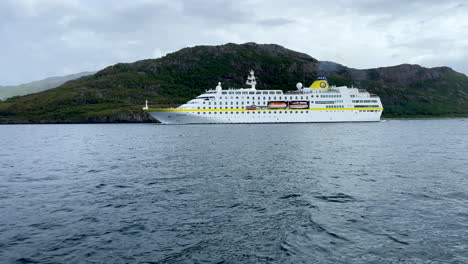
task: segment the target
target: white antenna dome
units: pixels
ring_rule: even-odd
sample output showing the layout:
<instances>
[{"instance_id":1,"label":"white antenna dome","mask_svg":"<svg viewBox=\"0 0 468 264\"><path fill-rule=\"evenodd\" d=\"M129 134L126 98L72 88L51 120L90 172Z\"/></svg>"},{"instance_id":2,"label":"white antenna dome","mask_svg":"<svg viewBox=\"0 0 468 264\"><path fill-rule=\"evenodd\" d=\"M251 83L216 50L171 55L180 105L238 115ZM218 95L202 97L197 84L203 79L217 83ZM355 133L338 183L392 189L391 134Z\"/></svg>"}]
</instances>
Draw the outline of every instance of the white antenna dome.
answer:
<instances>
[{"instance_id":1,"label":"white antenna dome","mask_svg":"<svg viewBox=\"0 0 468 264\"><path fill-rule=\"evenodd\" d=\"M302 89L303 86L301 82L300 82L296 84L296 88L299 90Z\"/></svg>"}]
</instances>

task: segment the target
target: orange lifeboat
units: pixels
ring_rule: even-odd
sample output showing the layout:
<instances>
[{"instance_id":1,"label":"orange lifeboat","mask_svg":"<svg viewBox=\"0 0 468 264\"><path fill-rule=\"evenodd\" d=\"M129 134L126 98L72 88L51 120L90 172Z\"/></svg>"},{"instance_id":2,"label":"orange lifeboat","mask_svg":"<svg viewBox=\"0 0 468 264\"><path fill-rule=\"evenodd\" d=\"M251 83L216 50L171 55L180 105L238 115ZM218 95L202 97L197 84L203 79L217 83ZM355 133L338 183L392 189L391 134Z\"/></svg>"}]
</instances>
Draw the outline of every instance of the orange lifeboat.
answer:
<instances>
[{"instance_id":1,"label":"orange lifeboat","mask_svg":"<svg viewBox=\"0 0 468 264\"><path fill-rule=\"evenodd\" d=\"M285 109L287 107L287 103L283 101L270 101L269 103L268 101L268 106L266 106L270 109Z\"/></svg>"}]
</instances>

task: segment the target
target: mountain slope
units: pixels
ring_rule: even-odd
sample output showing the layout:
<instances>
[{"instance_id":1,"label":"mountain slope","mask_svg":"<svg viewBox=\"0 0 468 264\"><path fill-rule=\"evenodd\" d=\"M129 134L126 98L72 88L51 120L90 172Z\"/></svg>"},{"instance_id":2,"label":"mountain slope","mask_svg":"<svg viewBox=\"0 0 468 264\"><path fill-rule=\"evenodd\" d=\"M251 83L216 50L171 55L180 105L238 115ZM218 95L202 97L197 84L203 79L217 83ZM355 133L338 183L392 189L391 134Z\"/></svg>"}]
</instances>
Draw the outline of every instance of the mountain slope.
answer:
<instances>
[{"instance_id":1,"label":"mountain slope","mask_svg":"<svg viewBox=\"0 0 468 264\"><path fill-rule=\"evenodd\" d=\"M81 77L91 75L95 72L82 72L80 73L65 76L55 77L51 77L41 80L14 86L0 86L0 100L4 100L11 97L25 95L39 92L57 87L63 84L68 81L77 79Z\"/></svg>"},{"instance_id":2,"label":"mountain slope","mask_svg":"<svg viewBox=\"0 0 468 264\"><path fill-rule=\"evenodd\" d=\"M195 97L207 89L215 87L218 81L222 82L224 88L243 86L249 69L254 69L258 80L258 89L277 89L288 90L295 89L295 84L299 81L309 86L320 74L328 76L331 84L357 86L368 90L381 96L385 108L384 116L456 115L468 115L468 110L466 106L468 95L468 77L445 67L429 69L414 65L402 65L391 67L363 70L352 69L332 62L320 62L308 55L290 50L274 44L262 45L250 43L240 45L230 44L218 46L200 46L183 49L160 58L138 61L134 63L112 65L92 75L68 82L59 87L35 94L12 98L0 104L0 122L8 123L49 122L148 122L153 120L140 109L147 98L151 107L166 107L179 105Z\"/></svg>"}]
</instances>

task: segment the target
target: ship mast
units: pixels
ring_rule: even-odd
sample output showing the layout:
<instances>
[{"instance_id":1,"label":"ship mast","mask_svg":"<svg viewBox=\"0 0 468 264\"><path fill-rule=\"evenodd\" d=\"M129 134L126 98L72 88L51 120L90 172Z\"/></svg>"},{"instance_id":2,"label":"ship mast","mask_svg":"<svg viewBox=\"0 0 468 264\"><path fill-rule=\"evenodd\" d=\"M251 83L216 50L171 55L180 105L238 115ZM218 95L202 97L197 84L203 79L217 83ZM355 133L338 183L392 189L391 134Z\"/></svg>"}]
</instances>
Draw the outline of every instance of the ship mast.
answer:
<instances>
[{"instance_id":1,"label":"ship mast","mask_svg":"<svg viewBox=\"0 0 468 264\"><path fill-rule=\"evenodd\" d=\"M250 70L250 73L247 79L246 84L251 86L250 90L256 90L255 86L256 86L257 82L256 84L256 79L254 75L254 71L252 70Z\"/></svg>"}]
</instances>

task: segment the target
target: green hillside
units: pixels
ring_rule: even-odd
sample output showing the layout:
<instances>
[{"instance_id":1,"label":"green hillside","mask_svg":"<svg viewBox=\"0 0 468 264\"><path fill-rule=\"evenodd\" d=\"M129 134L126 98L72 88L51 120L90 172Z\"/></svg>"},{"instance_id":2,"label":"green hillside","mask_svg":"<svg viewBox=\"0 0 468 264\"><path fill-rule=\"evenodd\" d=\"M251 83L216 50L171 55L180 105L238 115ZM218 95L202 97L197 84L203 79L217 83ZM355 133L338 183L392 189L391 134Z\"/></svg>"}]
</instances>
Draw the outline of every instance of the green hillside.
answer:
<instances>
[{"instance_id":1,"label":"green hillside","mask_svg":"<svg viewBox=\"0 0 468 264\"><path fill-rule=\"evenodd\" d=\"M41 80L14 86L0 86L0 100L4 100L11 97L25 95L39 92L54 88L59 86L63 84L68 81L77 79L81 77L90 75L95 73L91 72L83 72L75 74L58 77L51 77Z\"/></svg>"},{"instance_id":2,"label":"green hillside","mask_svg":"<svg viewBox=\"0 0 468 264\"><path fill-rule=\"evenodd\" d=\"M152 122L151 118L141 110L145 100L149 101L151 107L167 107L179 105L195 97L207 89L214 88L219 80L225 88L243 86L249 69L254 69L258 80L257 89L272 89L293 90L297 81L308 85L320 75L328 76L331 84L340 85L344 84L365 88L381 97L385 107L384 116L451 116L468 115L467 101L468 97L468 77L445 67L429 69L414 65L407 65L365 70L357 70L344 67L327 67L326 71L319 70L320 62L305 54L289 50L277 45L260 45L253 43L239 44L229 44L218 46L200 46L183 49L160 58L110 66L92 75L68 82L59 87L35 94L12 98L0 103L0 123L29 123L106 122Z\"/></svg>"}]
</instances>

